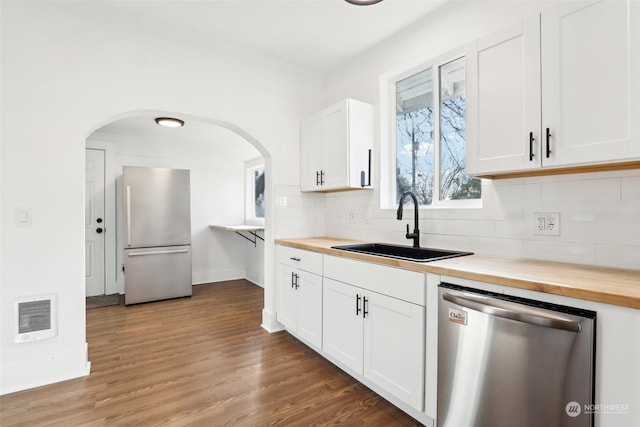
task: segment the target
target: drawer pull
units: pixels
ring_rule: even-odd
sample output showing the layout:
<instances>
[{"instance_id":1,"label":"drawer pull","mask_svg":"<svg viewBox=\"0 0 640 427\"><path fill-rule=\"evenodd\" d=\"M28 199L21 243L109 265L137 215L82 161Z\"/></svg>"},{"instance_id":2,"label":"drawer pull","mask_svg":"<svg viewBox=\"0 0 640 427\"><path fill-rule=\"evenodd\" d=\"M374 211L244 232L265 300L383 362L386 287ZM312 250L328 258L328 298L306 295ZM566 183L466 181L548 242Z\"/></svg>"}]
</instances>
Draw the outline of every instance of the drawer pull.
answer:
<instances>
[{"instance_id":1,"label":"drawer pull","mask_svg":"<svg viewBox=\"0 0 640 427\"><path fill-rule=\"evenodd\" d=\"M290 257L290 259L297 262L301 261L301 258L295 257Z\"/></svg>"}]
</instances>

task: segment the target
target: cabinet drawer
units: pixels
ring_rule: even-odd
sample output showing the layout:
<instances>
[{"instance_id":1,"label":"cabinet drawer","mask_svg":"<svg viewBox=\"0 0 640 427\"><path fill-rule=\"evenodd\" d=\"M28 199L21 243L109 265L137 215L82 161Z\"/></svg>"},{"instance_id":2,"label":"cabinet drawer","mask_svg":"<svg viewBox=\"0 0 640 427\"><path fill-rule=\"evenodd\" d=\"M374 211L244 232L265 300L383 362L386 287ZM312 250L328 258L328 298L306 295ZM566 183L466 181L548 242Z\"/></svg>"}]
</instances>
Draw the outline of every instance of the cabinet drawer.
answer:
<instances>
[{"instance_id":1,"label":"cabinet drawer","mask_svg":"<svg viewBox=\"0 0 640 427\"><path fill-rule=\"evenodd\" d=\"M341 282L348 283L369 290L423 306L425 305L425 277L423 273L411 271L333 256L325 255L324 260L324 276Z\"/></svg>"},{"instance_id":2,"label":"cabinet drawer","mask_svg":"<svg viewBox=\"0 0 640 427\"><path fill-rule=\"evenodd\" d=\"M287 265L322 276L323 266L323 255L320 253L309 251L291 247L278 245L277 250L277 259L278 263Z\"/></svg>"}]
</instances>

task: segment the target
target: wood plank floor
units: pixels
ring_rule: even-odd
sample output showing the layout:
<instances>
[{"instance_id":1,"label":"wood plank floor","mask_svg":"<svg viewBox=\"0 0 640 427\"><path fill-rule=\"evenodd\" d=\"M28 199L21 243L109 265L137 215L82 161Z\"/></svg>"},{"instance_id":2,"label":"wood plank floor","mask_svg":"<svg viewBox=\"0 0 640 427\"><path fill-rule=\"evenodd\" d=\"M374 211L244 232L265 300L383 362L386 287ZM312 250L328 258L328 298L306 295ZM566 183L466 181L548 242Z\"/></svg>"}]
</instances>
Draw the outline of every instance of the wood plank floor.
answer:
<instances>
[{"instance_id":1,"label":"wood plank floor","mask_svg":"<svg viewBox=\"0 0 640 427\"><path fill-rule=\"evenodd\" d=\"M104 425L179 426L415 426L420 424L334 366L286 332L268 333L260 327L263 298L263 289L243 280L195 286L193 297L131 306L100 307L87 310L87 337L92 368L89 376L16 393L0 396L0 426L100 426Z\"/></svg>"}]
</instances>

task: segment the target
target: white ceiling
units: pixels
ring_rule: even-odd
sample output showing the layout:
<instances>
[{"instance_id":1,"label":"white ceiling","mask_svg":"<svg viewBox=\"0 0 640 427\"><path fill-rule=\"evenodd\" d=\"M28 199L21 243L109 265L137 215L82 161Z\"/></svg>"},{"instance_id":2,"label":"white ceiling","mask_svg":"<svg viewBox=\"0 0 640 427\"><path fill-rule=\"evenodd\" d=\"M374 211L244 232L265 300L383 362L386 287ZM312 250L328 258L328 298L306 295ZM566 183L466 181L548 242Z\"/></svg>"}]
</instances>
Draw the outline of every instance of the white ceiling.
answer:
<instances>
[{"instance_id":1,"label":"white ceiling","mask_svg":"<svg viewBox=\"0 0 640 427\"><path fill-rule=\"evenodd\" d=\"M355 6L341 0L104 0L85 4L83 10L87 17L111 23L120 22L141 27L148 25L162 28L177 37L183 37L187 40L222 41L242 46L311 68L327 71L354 57L403 29L410 26L448 0L385 0L372 6ZM149 132L161 138L171 133L155 125L149 116L116 121L100 130L112 134L139 134ZM185 140L195 140L207 137L207 127L214 126L209 124L196 125L192 124L179 130Z\"/></svg>"},{"instance_id":2,"label":"white ceiling","mask_svg":"<svg viewBox=\"0 0 640 427\"><path fill-rule=\"evenodd\" d=\"M100 10L101 20L134 20L141 27L148 23L154 23L169 31L172 35L181 34L191 40L222 40L263 52L296 63L323 70L331 69L414 23L445 2L447 0L384 0L380 3L368 6L356 6L340 0L113 0L104 0L92 5L94 10Z\"/></svg>"}]
</instances>

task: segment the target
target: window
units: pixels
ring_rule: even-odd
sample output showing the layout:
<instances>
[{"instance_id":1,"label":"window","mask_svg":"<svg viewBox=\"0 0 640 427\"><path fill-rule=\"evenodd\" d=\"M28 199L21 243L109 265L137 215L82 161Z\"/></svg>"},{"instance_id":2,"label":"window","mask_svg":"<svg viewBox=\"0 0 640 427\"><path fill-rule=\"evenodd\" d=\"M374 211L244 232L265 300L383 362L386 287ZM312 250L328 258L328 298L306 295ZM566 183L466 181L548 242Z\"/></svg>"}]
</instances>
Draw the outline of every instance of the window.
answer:
<instances>
[{"instance_id":1,"label":"window","mask_svg":"<svg viewBox=\"0 0 640 427\"><path fill-rule=\"evenodd\" d=\"M394 167L389 169L388 174L392 184L388 192L389 204L397 204L402 193L406 191L414 191L421 206L479 206L481 194L481 180L467 176L465 169L466 151L466 108L464 56L456 59L417 69L386 81L392 88L391 97L393 104L393 124L390 135L396 150L388 153Z\"/></svg>"},{"instance_id":2,"label":"window","mask_svg":"<svg viewBox=\"0 0 640 427\"><path fill-rule=\"evenodd\" d=\"M247 224L253 224L264 225L265 212L264 208L265 204L265 171L264 160L260 158L252 161L246 162L245 167L246 171L245 176L246 186L245 219Z\"/></svg>"}]
</instances>

